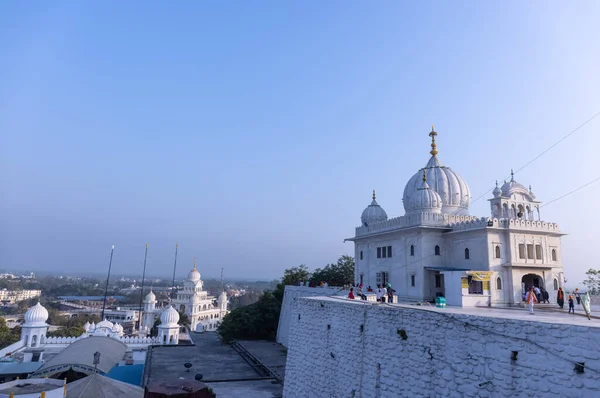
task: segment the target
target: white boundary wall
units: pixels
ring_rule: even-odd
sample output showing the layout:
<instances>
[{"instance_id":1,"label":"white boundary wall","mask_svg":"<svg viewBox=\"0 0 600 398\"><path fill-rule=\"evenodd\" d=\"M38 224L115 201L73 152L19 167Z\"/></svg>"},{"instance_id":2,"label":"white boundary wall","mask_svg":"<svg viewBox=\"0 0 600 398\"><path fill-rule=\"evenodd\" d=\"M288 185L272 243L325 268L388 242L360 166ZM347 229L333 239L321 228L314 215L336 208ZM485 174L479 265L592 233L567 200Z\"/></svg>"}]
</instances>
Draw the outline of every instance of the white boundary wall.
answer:
<instances>
[{"instance_id":1,"label":"white boundary wall","mask_svg":"<svg viewBox=\"0 0 600 398\"><path fill-rule=\"evenodd\" d=\"M287 348L289 339L289 326L292 319L292 314L296 313L296 303L298 298L306 297L338 295L347 296L348 292L339 287L326 287L328 288L314 287L296 286L286 285L283 299L279 321L276 341Z\"/></svg>"},{"instance_id":2,"label":"white boundary wall","mask_svg":"<svg viewBox=\"0 0 600 398\"><path fill-rule=\"evenodd\" d=\"M600 322L579 317L573 319L582 325L539 322L534 316L512 319L455 313L443 309L381 305L343 299L318 297L314 298L297 298L289 322L289 341L283 397L502 397L560 396L567 397L600 397ZM575 372L575 363L584 362L584 373ZM513 350L518 352L516 360L512 360Z\"/></svg>"}]
</instances>

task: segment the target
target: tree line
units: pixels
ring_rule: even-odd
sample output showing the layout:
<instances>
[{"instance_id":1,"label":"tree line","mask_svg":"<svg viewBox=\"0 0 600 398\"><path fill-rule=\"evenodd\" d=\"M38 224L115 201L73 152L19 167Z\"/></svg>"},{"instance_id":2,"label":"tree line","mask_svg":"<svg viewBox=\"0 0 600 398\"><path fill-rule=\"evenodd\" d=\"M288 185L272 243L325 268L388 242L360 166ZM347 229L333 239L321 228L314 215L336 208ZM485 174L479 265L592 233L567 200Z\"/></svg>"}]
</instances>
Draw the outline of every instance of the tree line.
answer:
<instances>
[{"instance_id":1,"label":"tree line","mask_svg":"<svg viewBox=\"0 0 600 398\"><path fill-rule=\"evenodd\" d=\"M287 269L274 290L265 290L256 303L233 310L223 318L222 322L219 326L218 331L223 341L227 343L236 339L262 339L274 341L276 337L284 290L286 285L295 285L307 281L314 286L318 286L321 282L327 282L329 286L342 286L354 283L354 258L344 255L339 258L336 263L329 264L310 273L306 265L301 265Z\"/></svg>"}]
</instances>

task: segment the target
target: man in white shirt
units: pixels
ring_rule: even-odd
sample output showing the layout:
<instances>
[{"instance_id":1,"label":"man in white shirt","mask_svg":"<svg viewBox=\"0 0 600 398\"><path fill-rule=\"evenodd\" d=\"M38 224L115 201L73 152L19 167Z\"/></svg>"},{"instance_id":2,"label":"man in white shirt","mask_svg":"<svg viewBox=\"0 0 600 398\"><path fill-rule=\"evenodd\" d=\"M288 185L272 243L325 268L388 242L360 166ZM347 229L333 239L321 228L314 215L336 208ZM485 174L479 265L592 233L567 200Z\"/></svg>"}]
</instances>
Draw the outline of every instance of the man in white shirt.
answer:
<instances>
[{"instance_id":1,"label":"man in white shirt","mask_svg":"<svg viewBox=\"0 0 600 398\"><path fill-rule=\"evenodd\" d=\"M541 292L539 288L539 287L535 286L534 289L534 290L536 297L538 303L541 302L540 298L540 294Z\"/></svg>"}]
</instances>

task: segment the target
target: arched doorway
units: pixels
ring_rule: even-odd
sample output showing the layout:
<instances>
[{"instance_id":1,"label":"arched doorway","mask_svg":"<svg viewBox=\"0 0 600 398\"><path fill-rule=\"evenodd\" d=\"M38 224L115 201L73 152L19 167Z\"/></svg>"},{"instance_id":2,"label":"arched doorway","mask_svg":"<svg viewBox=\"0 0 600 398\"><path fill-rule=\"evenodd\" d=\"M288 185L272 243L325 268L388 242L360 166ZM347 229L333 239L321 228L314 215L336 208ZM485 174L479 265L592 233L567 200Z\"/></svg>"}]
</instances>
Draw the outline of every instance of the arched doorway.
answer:
<instances>
[{"instance_id":1,"label":"arched doorway","mask_svg":"<svg viewBox=\"0 0 600 398\"><path fill-rule=\"evenodd\" d=\"M528 290L529 288L533 287L544 288L543 279L540 275L534 274L527 274L522 277L522 283L524 283L524 287Z\"/></svg>"}]
</instances>

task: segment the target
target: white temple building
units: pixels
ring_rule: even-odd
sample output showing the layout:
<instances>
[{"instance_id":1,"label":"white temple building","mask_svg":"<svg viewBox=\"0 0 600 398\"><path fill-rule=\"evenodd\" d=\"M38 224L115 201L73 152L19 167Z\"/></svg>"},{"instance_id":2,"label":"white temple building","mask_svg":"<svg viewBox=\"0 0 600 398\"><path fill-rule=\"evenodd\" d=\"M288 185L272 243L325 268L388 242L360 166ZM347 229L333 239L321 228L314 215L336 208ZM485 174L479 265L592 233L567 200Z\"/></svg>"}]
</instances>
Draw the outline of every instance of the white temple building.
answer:
<instances>
[{"instance_id":1,"label":"white temple building","mask_svg":"<svg viewBox=\"0 0 600 398\"><path fill-rule=\"evenodd\" d=\"M208 295L208 292L203 290L203 284L200 273L196 267L196 261L194 258L194 265L187 278L184 283L183 289L178 291L175 297L172 301L172 305L176 311L184 313L188 316L190 324L190 330L198 332L209 331L215 331L223 318L229 312L227 308L228 301L227 297L227 293L223 290L218 297ZM149 332L162 310L156 308L156 297L152 291L144 298L144 310L142 328L145 332Z\"/></svg>"},{"instance_id":2,"label":"white temple building","mask_svg":"<svg viewBox=\"0 0 600 398\"><path fill-rule=\"evenodd\" d=\"M515 305L522 302L524 290L533 286L543 287L550 292L550 301L555 301L558 288L563 286L564 276L561 254L561 233L557 224L541 220L540 204L532 190L514 180L514 176L500 187L496 184L490 203L490 216L480 217L468 215L471 196L467 183L460 175L442 163L437 155L436 133L433 128L429 134L432 141L429 161L410 178L404 190L403 199L405 215L390 219L376 200L374 190L372 203L362 212L361 225L356 228L354 238L346 239L355 243L355 281L376 289L378 284L391 284L400 300L411 301L432 301L438 296L445 297L448 305L467 306L498 306Z\"/></svg>"}]
</instances>

